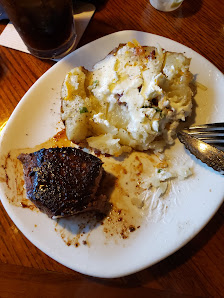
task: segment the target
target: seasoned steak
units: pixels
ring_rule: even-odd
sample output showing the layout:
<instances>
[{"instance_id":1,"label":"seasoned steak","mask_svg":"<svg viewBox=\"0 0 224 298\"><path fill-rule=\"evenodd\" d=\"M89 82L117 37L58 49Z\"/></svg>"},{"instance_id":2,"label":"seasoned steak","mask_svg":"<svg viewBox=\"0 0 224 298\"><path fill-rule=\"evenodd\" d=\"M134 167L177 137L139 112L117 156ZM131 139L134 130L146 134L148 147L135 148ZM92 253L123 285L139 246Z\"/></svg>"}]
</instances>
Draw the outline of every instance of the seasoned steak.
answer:
<instances>
[{"instance_id":1,"label":"seasoned steak","mask_svg":"<svg viewBox=\"0 0 224 298\"><path fill-rule=\"evenodd\" d=\"M84 152L82 150L70 147L56 148L44 149L28 154L21 154L17 157L23 164L24 176L27 196L39 209L50 217L64 217L73 215L81 212L94 210L104 214L107 202L106 196L102 195L97 196L97 191L102 177L103 171L102 163L100 159L94 156Z\"/></svg>"}]
</instances>

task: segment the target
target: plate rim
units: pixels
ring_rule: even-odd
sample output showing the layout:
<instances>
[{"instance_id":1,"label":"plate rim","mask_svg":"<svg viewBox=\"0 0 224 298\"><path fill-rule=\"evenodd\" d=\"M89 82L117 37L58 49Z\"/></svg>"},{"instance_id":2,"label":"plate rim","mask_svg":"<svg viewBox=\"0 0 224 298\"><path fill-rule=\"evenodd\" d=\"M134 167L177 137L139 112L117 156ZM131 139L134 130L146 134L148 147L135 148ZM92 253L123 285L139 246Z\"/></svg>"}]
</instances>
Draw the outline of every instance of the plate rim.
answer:
<instances>
[{"instance_id":1,"label":"plate rim","mask_svg":"<svg viewBox=\"0 0 224 298\"><path fill-rule=\"evenodd\" d=\"M0 136L0 148L3 141L4 141L5 135L10 128L11 125L13 125L13 121L14 115L16 115L23 104L26 104L26 99L33 90L37 87L40 80L44 80L54 68L68 60L74 55L78 52L83 50L83 48L91 46L91 44L109 37L109 36L114 35L121 33L125 34L127 32L132 34L141 33L148 34L152 36L160 37L164 39L185 47L198 55L208 63L219 73L223 75L219 69L203 56L190 48L180 43L168 38L163 36L141 31L131 30L124 30L115 32L99 38L79 48L58 62L45 72L31 87L22 98L17 105L11 115ZM222 204L223 202L222 200L216 209L202 226L193 234L187 239L178 246L176 246L173 250L166 253L160 258L138 269L134 268L125 273L120 273L120 275L115 273L107 276L103 275L89 273L85 270L81 271L68 266L68 264L63 263L61 260L59 261L53 256L41 248L40 247L38 241L30 240L30 235L28 235L22 230L21 230L17 224L16 216L10 207L6 204L7 199L3 200L1 195L0 198L3 206L9 216L27 239L34 245L43 252L54 260L71 269L79 272L83 274L90 275L96 277L112 278L126 276L145 269L157 263L171 255L187 244L190 241L202 230L213 217ZM0 194L3 192L0 186Z\"/></svg>"}]
</instances>

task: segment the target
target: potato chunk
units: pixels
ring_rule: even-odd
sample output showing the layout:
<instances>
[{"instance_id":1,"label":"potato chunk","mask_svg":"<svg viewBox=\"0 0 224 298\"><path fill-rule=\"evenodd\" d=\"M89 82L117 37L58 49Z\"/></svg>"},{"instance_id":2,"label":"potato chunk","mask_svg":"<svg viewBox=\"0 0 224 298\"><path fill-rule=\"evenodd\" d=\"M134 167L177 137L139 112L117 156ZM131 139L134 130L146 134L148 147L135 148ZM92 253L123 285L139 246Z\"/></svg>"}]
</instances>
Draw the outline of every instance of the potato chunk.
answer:
<instances>
[{"instance_id":1,"label":"potato chunk","mask_svg":"<svg viewBox=\"0 0 224 298\"><path fill-rule=\"evenodd\" d=\"M189 70L190 60L181 53L175 53L167 52L159 47L141 46L137 41L121 45L101 61L96 64L90 72L82 67L76 67L67 74L62 87L62 119L65 123L67 136L71 140L78 142L86 140L90 146L99 150L103 153L118 155L133 149L142 151L150 149L161 151L167 143L172 144L176 129L180 120L184 121L186 117L190 115L192 107L192 92L189 86L192 76Z\"/></svg>"}]
</instances>

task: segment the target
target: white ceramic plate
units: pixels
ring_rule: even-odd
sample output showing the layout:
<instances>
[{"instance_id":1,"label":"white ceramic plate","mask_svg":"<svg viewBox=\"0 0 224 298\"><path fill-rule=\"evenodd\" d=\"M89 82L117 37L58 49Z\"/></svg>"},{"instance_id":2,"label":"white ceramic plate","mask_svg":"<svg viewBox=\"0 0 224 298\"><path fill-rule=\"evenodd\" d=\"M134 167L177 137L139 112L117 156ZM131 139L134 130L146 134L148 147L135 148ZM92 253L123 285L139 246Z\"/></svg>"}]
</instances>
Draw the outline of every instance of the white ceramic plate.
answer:
<instances>
[{"instance_id":1,"label":"white ceramic plate","mask_svg":"<svg viewBox=\"0 0 224 298\"><path fill-rule=\"evenodd\" d=\"M80 245L79 247L67 246L55 230L55 223L44 214L11 205L6 196L6 189L4 183L0 182L0 194L2 202L7 212L17 226L32 243L45 253L57 261L74 270L92 276L112 278L127 275L145 268L165 258L187 243L205 226L215 213L223 201L224 193L223 176L208 167L189 154L178 141L169 154L193 160L194 176L183 182L181 187L176 186L175 202L162 220L151 220L147 216L140 229L127 239L118 241L105 241L101 227L96 228L91 232L91 246ZM207 91L198 90L195 122L200 123L223 121L224 105L223 107L224 79L222 73L207 60L189 48L171 40L152 34L134 31L121 31L99 39L86 45L72 53L54 66L41 77L24 96L16 108L6 126L1 138L0 150L1 154L7 153L10 149L31 147L46 141L62 128L60 120L60 87L66 73L73 67L83 65L89 69L120 43L128 42L135 38L143 45L154 45L158 43L167 50L181 52L185 52L187 56L192 58L191 71L196 76L198 81L208 87Z\"/></svg>"}]
</instances>

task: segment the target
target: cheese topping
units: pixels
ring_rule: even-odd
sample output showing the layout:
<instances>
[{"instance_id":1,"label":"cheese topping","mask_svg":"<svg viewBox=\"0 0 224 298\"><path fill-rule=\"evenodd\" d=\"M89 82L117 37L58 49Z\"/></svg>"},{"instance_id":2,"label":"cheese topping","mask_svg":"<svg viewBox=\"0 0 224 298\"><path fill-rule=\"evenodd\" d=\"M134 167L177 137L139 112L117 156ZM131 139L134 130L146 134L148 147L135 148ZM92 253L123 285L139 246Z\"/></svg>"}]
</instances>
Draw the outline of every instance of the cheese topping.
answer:
<instances>
[{"instance_id":1,"label":"cheese topping","mask_svg":"<svg viewBox=\"0 0 224 298\"><path fill-rule=\"evenodd\" d=\"M179 121L184 119L191 113L192 101L192 94L189 84L193 76L189 71L190 59L186 58L183 54L166 52L159 47L141 47L137 40L123 45L95 65L92 71L88 71L81 67L76 67L67 74L62 89L62 118L65 122L68 139L78 142L86 139L90 146L98 149L103 153L108 153L114 155L119 155L132 149L143 150L153 149L162 150L165 144L173 142L173 136ZM80 107L85 107L85 113L80 114Z\"/></svg>"}]
</instances>

